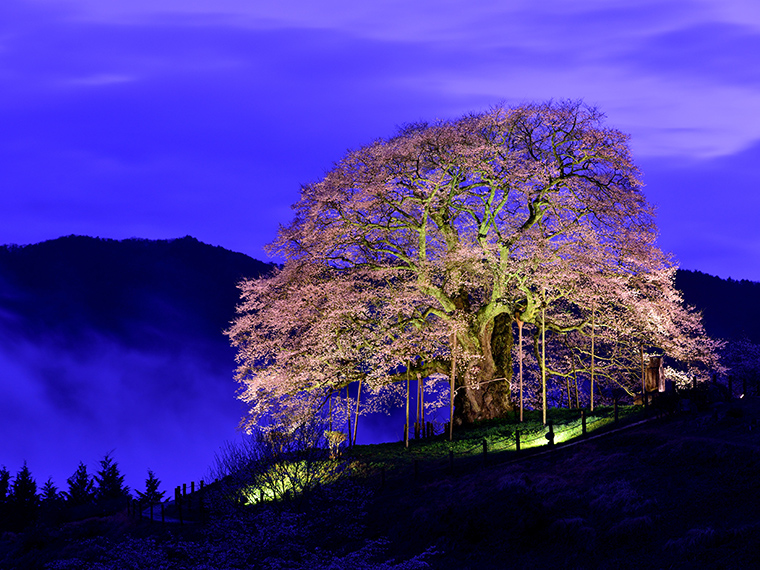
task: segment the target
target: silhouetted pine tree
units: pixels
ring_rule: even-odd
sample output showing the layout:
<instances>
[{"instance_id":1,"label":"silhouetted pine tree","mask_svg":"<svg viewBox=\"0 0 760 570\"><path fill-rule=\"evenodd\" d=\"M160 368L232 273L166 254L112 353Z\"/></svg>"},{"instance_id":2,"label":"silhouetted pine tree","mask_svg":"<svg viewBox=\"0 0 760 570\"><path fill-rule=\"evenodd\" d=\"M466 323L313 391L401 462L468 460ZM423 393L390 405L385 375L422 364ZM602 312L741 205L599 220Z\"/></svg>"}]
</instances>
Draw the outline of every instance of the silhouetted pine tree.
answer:
<instances>
[{"instance_id":1,"label":"silhouetted pine tree","mask_svg":"<svg viewBox=\"0 0 760 570\"><path fill-rule=\"evenodd\" d=\"M11 526L18 530L25 528L36 519L39 505L39 498L37 494L37 486L25 461L22 468L16 475L12 485L12 490L9 502L12 522Z\"/></svg>"},{"instance_id":2,"label":"silhouetted pine tree","mask_svg":"<svg viewBox=\"0 0 760 570\"><path fill-rule=\"evenodd\" d=\"M43 486L41 490L40 505L40 518L46 522L51 523L59 523L63 515L64 499L64 494L60 492L50 477Z\"/></svg>"},{"instance_id":3,"label":"silhouetted pine tree","mask_svg":"<svg viewBox=\"0 0 760 570\"><path fill-rule=\"evenodd\" d=\"M4 529L8 518L8 501L9 495L11 474L4 465L0 469L0 530Z\"/></svg>"},{"instance_id":4,"label":"silhouetted pine tree","mask_svg":"<svg viewBox=\"0 0 760 570\"><path fill-rule=\"evenodd\" d=\"M129 498L129 488L124 485L124 476L119 473L118 465L108 453L100 462L101 468L94 477L97 487L95 494L95 498L98 503L107 508L119 508L124 505Z\"/></svg>"},{"instance_id":5,"label":"silhouetted pine tree","mask_svg":"<svg viewBox=\"0 0 760 570\"><path fill-rule=\"evenodd\" d=\"M88 474L86 466L81 461L76 471L67 481L69 488L68 492L64 493L69 506L78 506L91 504L94 500L94 482Z\"/></svg>"},{"instance_id":6,"label":"silhouetted pine tree","mask_svg":"<svg viewBox=\"0 0 760 570\"><path fill-rule=\"evenodd\" d=\"M41 490L41 503L51 503L59 501L62 499L61 494L58 489L53 482L51 476L46 482L43 486Z\"/></svg>"},{"instance_id":7,"label":"silhouetted pine tree","mask_svg":"<svg viewBox=\"0 0 760 570\"><path fill-rule=\"evenodd\" d=\"M161 501L165 495L165 491L158 491L161 481L156 478L154 472L148 468L148 477L146 480L146 488L145 493L138 491L136 491L137 496L140 501L144 501L150 503L157 503Z\"/></svg>"},{"instance_id":8,"label":"silhouetted pine tree","mask_svg":"<svg viewBox=\"0 0 760 570\"><path fill-rule=\"evenodd\" d=\"M4 503L6 501L10 487L10 482L11 474L4 465L0 469L0 503Z\"/></svg>"}]
</instances>

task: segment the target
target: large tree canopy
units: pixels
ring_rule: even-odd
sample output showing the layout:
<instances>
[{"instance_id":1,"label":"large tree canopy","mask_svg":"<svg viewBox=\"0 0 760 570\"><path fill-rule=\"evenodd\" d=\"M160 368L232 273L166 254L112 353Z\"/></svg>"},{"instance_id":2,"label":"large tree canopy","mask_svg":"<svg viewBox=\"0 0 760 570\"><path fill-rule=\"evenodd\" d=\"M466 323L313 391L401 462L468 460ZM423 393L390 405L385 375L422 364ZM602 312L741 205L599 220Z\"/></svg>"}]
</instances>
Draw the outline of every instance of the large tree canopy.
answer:
<instances>
[{"instance_id":1,"label":"large tree canopy","mask_svg":"<svg viewBox=\"0 0 760 570\"><path fill-rule=\"evenodd\" d=\"M694 361L712 358L708 342L687 350L683 334L704 338L698 316L685 309L672 284L673 263L656 247L652 210L645 201L624 133L605 127L600 112L579 102L563 102L504 107L450 121L407 126L396 136L349 153L320 181L303 187L293 223L281 230L270 251L286 260L282 269L268 278L243 282L239 315L228 332L238 351L241 398L251 405L250 422L276 413L294 414L320 406L325 395L359 378L377 392L411 370L427 375L450 373L452 354L457 354L456 417L463 422L500 416L512 408L513 325L543 327L566 347L565 369L588 370L588 356L599 349L599 369L625 388L629 382L632 347L657 346ZM593 336L596 344L591 352L587 343Z\"/></svg>"}]
</instances>

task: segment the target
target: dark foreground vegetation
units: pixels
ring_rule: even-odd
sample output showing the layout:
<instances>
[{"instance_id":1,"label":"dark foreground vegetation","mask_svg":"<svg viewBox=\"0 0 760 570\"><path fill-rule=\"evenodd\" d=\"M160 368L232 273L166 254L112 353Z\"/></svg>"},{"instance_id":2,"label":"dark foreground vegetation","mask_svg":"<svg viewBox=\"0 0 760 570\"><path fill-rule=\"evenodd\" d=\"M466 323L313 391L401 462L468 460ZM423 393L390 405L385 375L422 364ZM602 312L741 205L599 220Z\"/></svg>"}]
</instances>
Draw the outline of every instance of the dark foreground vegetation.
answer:
<instances>
[{"instance_id":1,"label":"dark foreground vegetation","mask_svg":"<svg viewBox=\"0 0 760 570\"><path fill-rule=\"evenodd\" d=\"M408 451L400 444L356 447L330 462L333 476L286 500L258 502L260 491L244 494L246 476L261 482L262 469L232 473L206 488L204 514L182 525L137 518L127 510L54 525L40 521L19 532L6 532L0 541L0 568L82 569L87 568L434 568L749 568L760 562L760 496L755 489L760 466L760 403L755 396L731 401L714 401L701 409L664 415L661 410L621 409L620 423L606 425L607 434L574 444L560 443L549 454L527 449L518 457L507 451L482 454L482 440L494 443L515 425L493 423L460 432L452 469L443 438L412 442ZM220 474L242 464L230 449L218 466Z\"/></svg>"}]
</instances>

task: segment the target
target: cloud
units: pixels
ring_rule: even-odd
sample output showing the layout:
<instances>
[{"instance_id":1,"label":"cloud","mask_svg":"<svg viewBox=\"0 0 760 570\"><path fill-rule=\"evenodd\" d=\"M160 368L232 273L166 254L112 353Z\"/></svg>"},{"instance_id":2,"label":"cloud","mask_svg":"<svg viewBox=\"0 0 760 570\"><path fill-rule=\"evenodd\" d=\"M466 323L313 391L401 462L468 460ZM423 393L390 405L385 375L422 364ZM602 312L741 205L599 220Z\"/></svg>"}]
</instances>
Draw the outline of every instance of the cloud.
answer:
<instances>
[{"instance_id":1,"label":"cloud","mask_svg":"<svg viewBox=\"0 0 760 570\"><path fill-rule=\"evenodd\" d=\"M760 65L760 16L753 0L616 0L581 0L577 2L489 1L406 2L399 0L357 2L348 0L261 2L242 0L7 0L14 6L33 7L23 11L0 7L3 63L0 67L1 185L18 189L8 206L7 240L28 242L75 232L117 237L173 237L188 233L261 257L261 245L272 240L278 224L287 222L300 185L320 178L347 150L393 134L397 126L412 121L454 118L498 103L579 97L608 114L608 125L631 134L635 159L706 160L742 152L760 139ZM266 213L252 228L251 211ZM35 228L34 237L16 238L26 228Z\"/></svg>"},{"instance_id":2,"label":"cloud","mask_svg":"<svg viewBox=\"0 0 760 570\"><path fill-rule=\"evenodd\" d=\"M412 99L426 100L432 113L446 112L451 117L483 108L503 99L582 98L605 109L614 126L633 133L637 152L648 155L698 156L709 157L738 151L760 138L760 128L745 118L756 114L760 97L760 65L748 56L760 49L760 28L753 26L755 10L743 3L673 0L665 2L607 2L588 0L573 3L497 2L405 2L393 0L360 3L338 0L316 3L296 0L281 2L154 0L148 1L40 0L76 15L77 19L60 24L57 44L68 52L54 73L72 77L65 66L78 65L85 72L75 76L77 85L114 85L139 76L162 88L180 87L183 100L213 84L251 94L247 104L278 110L282 92L300 95L296 101L286 95L289 114L310 105L308 100L324 101L320 94L380 104L386 92L407 109ZM77 32L77 44L67 41L66 27ZM309 122L330 111L329 102L323 111L310 114ZM386 130L367 135L365 140L391 133ZM750 15L743 22L739 16L744 9ZM95 51L90 45L108 46Z\"/></svg>"},{"instance_id":3,"label":"cloud","mask_svg":"<svg viewBox=\"0 0 760 570\"><path fill-rule=\"evenodd\" d=\"M132 82L136 80L136 77L128 75L115 73L108 74L100 74L82 77L68 79L64 84L76 86L93 86L93 87L109 85Z\"/></svg>"}]
</instances>

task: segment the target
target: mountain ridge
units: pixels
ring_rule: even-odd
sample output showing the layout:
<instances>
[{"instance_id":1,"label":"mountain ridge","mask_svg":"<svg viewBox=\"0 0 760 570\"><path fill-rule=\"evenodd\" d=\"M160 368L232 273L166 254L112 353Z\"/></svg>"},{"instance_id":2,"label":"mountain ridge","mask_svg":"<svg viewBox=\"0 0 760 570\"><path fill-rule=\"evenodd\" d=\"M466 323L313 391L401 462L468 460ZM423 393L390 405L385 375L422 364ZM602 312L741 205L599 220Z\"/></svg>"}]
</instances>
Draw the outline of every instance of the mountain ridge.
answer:
<instances>
[{"instance_id":1,"label":"mountain ridge","mask_svg":"<svg viewBox=\"0 0 760 570\"><path fill-rule=\"evenodd\" d=\"M271 270L275 265L256 260L244 254L205 244L190 236L168 240L148 240L136 238L117 240L71 235L30 245L0 246L0 308L23 321L21 333L36 339L54 332L79 338L87 330L97 330L116 338L127 345L143 345L150 340L139 337L146 332L139 325L164 328L164 336L196 334L223 339L221 333L233 317L238 297L237 283L243 278L260 276Z\"/></svg>"},{"instance_id":2,"label":"mountain ridge","mask_svg":"<svg viewBox=\"0 0 760 570\"><path fill-rule=\"evenodd\" d=\"M263 262L247 255L204 243L191 236L164 240L137 238L118 240L77 235L70 235L33 244L0 246L0 309L6 316L22 320L25 334L40 336L54 331L77 336L87 329L97 329L115 336L128 345L142 344L134 321L159 321L167 330L186 333L191 332L224 339L220 334L233 318L239 295L236 284L244 278L261 276L272 270L277 264ZM726 279L695 270L677 269L675 285L683 293L684 301L702 312L706 330L711 336L732 340L745 338L760 345L760 283L747 280ZM726 310L723 305L728 301L733 310Z\"/></svg>"}]
</instances>

